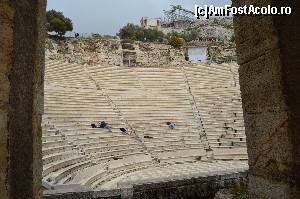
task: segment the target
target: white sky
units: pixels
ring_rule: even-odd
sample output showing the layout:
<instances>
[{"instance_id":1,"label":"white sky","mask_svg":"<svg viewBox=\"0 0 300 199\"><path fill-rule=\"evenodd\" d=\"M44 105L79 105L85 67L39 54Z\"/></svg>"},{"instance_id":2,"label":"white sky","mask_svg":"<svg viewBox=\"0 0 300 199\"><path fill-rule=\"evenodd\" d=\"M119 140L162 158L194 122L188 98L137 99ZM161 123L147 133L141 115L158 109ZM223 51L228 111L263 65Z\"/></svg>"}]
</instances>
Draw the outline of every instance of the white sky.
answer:
<instances>
[{"instance_id":1,"label":"white sky","mask_svg":"<svg viewBox=\"0 0 300 199\"><path fill-rule=\"evenodd\" d=\"M231 0L48 0L48 4L47 9L54 9L58 11L62 11L66 16L72 19L74 26L74 32L83 33L94 33L115 35L121 27L125 25L129 22L139 24L139 20L144 16L155 17L163 17L163 10L169 9L169 5L182 5L183 7L194 11L195 4L200 5L212 5L219 6L231 4Z\"/></svg>"}]
</instances>

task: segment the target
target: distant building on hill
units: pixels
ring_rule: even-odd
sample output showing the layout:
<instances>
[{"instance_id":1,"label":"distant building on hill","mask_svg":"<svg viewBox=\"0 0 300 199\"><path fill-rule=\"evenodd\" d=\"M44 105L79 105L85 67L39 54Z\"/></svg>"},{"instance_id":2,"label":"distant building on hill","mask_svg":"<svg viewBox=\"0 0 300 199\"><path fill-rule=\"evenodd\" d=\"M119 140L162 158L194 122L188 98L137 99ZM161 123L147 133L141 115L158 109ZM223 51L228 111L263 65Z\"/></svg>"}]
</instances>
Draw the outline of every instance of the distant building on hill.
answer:
<instances>
[{"instance_id":1,"label":"distant building on hill","mask_svg":"<svg viewBox=\"0 0 300 199\"><path fill-rule=\"evenodd\" d=\"M146 17L142 17L141 22L140 20L141 26L142 27L148 29L161 29L161 18L156 18Z\"/></svg>"}]
</instances>

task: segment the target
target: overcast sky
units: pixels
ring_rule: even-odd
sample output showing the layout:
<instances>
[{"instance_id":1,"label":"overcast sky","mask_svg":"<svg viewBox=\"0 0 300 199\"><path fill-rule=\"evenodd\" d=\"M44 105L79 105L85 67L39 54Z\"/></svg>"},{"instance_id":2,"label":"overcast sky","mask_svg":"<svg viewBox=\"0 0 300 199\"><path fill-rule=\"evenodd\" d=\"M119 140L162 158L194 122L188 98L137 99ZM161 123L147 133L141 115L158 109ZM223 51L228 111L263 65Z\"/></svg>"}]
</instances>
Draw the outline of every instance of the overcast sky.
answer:
<instances>
[{"instance_id":1,"label":"overcast sky","mask_svg":"<svg viewBox=\"0 0 300 199\"><path fill-rule=\"evenodd\" d=\"M74 26L74 32L85 33L95 33L115 35L121 27L125 25L129 22L139 24L139 20L144 16L155 17L163 17L163 10L169 9L169 5L182 5L183 7L194 11L194 5L213 5L218 6L231 4L231 0L48 0L47 10L54 9L58 11L62 11L66 16L72 19Z\"/></svg>"}]
</instances>

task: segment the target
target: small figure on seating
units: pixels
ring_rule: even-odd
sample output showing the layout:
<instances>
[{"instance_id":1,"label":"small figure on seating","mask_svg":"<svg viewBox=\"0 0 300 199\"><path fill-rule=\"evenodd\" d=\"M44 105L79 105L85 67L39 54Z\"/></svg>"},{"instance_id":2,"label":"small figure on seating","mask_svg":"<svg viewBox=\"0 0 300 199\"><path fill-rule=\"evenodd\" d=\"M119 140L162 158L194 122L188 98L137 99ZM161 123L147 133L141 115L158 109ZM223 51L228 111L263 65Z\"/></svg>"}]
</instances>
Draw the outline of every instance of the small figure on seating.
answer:
<instances>
[{"instance_id":1,"label":"small figure on seating","mask_svg":"<svg viewBox=\"0 0 300 199\"><path fill-rule=\"evenodd\" d=\"M166 124L168 125L170 129L175 129L176 128L176 124L175 123L167 122Z\"/></svg>"},{"instance_id":2,"label":"small figure on seating","mask_svg":"<svg viewBox=\"0 0 300 199\"><path fill-rule=\"evenodd\" d=\"M109 130L112 128L112 125L108 124L105 125L107 126L103 127Z\"/></svg>"},{"instance_id":3,"label":"small figure on seating","mask_svg":"<svg viewBox=\"0 0 300 199\"><path fill-rule=\"evenodd\" d=\"M103 122L99 122L99 127L101 128L105 128L107 124L105 121L101 121Z\"/></svg>"},{"instance_id":4,"label":"small figure on seating","mask_svg":"<svg viewBox=\"0 0 300 199\"><path fill-rule=\"evenodd\" d=\"M93 122L91 125L92 128L97 128L97 127Z\"/></svg>"},{"instance_id":5,"label":"small figure on seating","mask_svg":"<svg viewBox=\"0 0 300 199\"><path fill-rule=\"evenodd\" d=\"M124 128L120 128L121 132L124 134L128 134L126 129Z\"/></svg>"},{"instance_id":6,"label":"small figure on seating","mask_svg":"<svg viewBox=\"0 0 300 199\"><path fill-rule=\"evenodd\" d=\"M176 124L172 123L169 127L171 129L175 129L176 128Z\"/></svg>"},{"instance_id":7,"label":"small figure on seating","mask_svg":"<svg viewBox=\"0 0 300 199\"><path fill-rule=\"evenodd\" d=\"M112 129L112 125L109 124L104 121L100 122L99 123L99 128L104 128L110 130Z\"/></svg>"},{"instance_id":8,"label":"small figure on seating","mask_svg":"<svg viewBox=\"0 0 300 199\"><path fill-rule=\"evenodd\" d=\"M108 124L106 124L106 126L104 128L111 132L112 132L112 125Z\"/></svg>"}]
</instances>

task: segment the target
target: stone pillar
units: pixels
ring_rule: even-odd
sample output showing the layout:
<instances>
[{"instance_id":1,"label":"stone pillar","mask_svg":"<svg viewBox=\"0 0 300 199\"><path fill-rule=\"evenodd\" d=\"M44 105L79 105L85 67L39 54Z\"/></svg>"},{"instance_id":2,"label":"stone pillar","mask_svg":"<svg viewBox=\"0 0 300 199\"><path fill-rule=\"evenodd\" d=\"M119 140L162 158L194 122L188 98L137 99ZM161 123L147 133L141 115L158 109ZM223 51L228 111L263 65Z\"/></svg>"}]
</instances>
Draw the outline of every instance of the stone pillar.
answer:
<instances>
[{"instance_id":1,"label":"stone pillar","mask_svg":"<svg viewBox=\"0 0 300 199\"><path fill-rule=\"evenodd\" d=\"M45 12L46 2L43 0L0 0L0 198L3 199L41 198L41 175L42 171L41 150L41 117L43 110L43 82L44 62Z\"/></svg>"},{"instance_id":2,"label":"stone pillar","mask_svg":"<svg viewBox=\"0 0 300 199\"><path fill-rule=\"evenodd\" d=\"M274 0L250 0L246 1L234 0L233 3L236 6L243 6L246 4L253 4L259 6L263 6L270 5L279 7L284 6L291 6L293 9L293 16L283 16L279 17L271 16L240 16L234 18L238 59L240 66L240 80L245 121L249 159L250 168L249 183L250 198L283 199L295 199L300 197L300 35L300 5L299 1L293 0L282 1Z\"/></svg>"}]
</instances>

